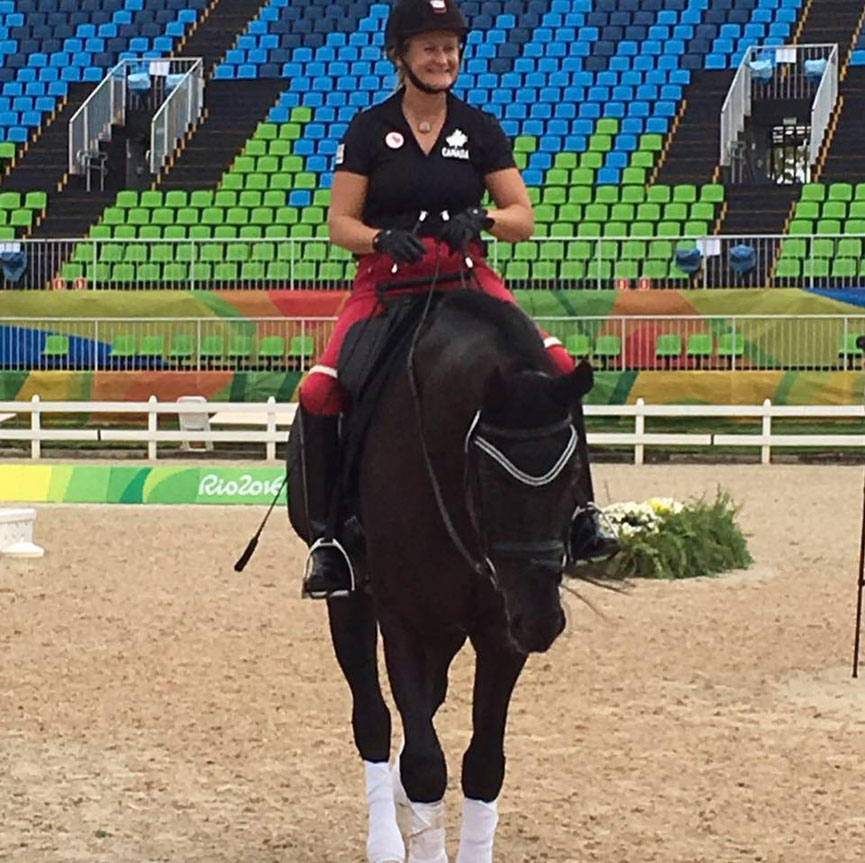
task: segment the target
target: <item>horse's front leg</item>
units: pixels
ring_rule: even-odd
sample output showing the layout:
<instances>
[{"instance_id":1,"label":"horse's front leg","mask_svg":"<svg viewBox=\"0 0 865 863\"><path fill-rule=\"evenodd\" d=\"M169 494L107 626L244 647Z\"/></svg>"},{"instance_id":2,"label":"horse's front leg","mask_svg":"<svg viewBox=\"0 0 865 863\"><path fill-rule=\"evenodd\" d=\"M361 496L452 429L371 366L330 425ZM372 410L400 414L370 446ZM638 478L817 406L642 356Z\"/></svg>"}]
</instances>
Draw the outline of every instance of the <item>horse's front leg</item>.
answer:
<instances>
[{"instance_id":1,"label":"horse's front leg","mask_svg":"<svg viewBox=\"0 0 865 863\"><path fill-rule=\"evenodd\" d=\"M459 848L456 863L492 863L493 846L498 819L497 800L504 780L505 768L504 739L508 707L513 690L527 657L514 651L501 627L471 635L476 652L476 670L473 697L473 734L462 764L462 784L464 801Z\"/></svg>"},{"instance_id":2,"label":"horse's front leg","mask_svg":"<svg viewBox=\"0 0 865 863\"><path fill-rule=\"evenodd\" d=\"M380 688L377 663L377 623L371 600L367 595L357 592L348 597L328 601L330 630L337 659L351 690L353 700L352 723L355 743L364 763L369 820L367 855L369 863L405 863L405 846L397 824L392 782L389 765L391 734L391 719Z\"/></svg>"},{"instance_id":3,"label":"horse's front leg","mask_svg":"<svg viewBox=\"0 0 865 863\"><path fill-rule=\"evenodd\" d=\"M401 825L409 840L409 863L448 863L445 845L444 802L447 774L445 758L433 725L433 716L442 696L440 673L450 646L432 646L424 643L398 621L382 619L382 626L387 666L392 691L403 722L404 746L397 764L394 779L398 803L403 806Z\"/></svg>"}]
</instances>

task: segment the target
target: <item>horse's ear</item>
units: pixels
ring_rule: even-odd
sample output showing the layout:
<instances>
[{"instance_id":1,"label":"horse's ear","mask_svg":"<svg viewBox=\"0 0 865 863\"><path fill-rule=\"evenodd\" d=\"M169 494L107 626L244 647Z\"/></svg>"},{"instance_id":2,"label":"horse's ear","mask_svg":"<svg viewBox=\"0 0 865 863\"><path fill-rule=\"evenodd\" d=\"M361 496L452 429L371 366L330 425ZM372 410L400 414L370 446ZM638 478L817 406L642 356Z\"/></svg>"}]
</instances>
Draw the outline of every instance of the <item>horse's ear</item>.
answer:
<instances>
[{"instance_id":1,"label":"horse's ear","mask_svg":"<svg viewBox=\"0 0 865 863\"><path fill-rule=\"evenodd\" d=\"M503 373L499 367L496 366L485 382L483 398L483 405L485 409L493 411L500 408L504 408L507 404L507 388Z\"/></svg>"},{"instance_id":2,"label":"horse's ear","mask_svg":"<svg viewBox=\"0 0 865 863\"><path fill-rule=\"evenodd\" d=\"M553 391L556 399L559 403L569 406L587 394L593 387L594 379L592 366L583 359L570 374L556 378L553 383Z\"/></svg>"}]
</instances>

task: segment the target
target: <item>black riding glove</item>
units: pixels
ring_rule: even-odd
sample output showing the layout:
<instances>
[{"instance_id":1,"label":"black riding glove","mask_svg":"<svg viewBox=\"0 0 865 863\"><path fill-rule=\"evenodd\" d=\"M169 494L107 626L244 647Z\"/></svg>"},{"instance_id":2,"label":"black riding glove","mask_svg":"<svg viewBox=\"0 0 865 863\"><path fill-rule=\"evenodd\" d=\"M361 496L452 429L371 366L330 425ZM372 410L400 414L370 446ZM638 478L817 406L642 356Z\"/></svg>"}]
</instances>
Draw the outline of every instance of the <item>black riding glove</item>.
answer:
<instances>
[{"instance_id":1,"label":"black riding glove","mask_svg":"<svg viewBox=\"0 0 865 863\"><path fill-rule=\"evenodd\" d=\"M482 230L491 228L495 222L482 207L472 207L454 215L448 220L443 222L438 238L447 245L453 253L465 252L472 241L478 239Z\"/></svg>"},{"instance_id":2,"label":"black riding glove","mask_svg":"<svg viewBox=\"0 0 865 863\"><path fill-rule=\"evenodd\" d=\"M373 240L373 247L375 251L385 254L395 262L413 264L419 262L426 252L426 248L420 239L414 234L409 231L401 229L385 229L376 234Z\"/></svg>"}]
</instances>

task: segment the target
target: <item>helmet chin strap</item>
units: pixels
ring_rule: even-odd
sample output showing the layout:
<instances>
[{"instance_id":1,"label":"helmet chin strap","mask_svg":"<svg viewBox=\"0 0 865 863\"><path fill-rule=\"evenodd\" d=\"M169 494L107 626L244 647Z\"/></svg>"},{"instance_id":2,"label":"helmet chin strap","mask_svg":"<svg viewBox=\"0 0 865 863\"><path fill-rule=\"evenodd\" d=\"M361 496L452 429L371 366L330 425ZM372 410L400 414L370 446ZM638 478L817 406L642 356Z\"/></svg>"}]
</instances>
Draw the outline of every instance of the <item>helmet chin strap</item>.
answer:
<instances>
[{"instance_id":1,"label":"helmet chin strap","mask_svg":"<svg viewBox=\"0 0 865 863\"><path fill-rule=\"evenodd\" d=\"M433 95L449 92L455 84L455 81L445 87L432 87L422 82L407 63L403 57L400 57L403 61L403 70L408 78L416 88L428 94Z\"/></svg>"}]
</instances>

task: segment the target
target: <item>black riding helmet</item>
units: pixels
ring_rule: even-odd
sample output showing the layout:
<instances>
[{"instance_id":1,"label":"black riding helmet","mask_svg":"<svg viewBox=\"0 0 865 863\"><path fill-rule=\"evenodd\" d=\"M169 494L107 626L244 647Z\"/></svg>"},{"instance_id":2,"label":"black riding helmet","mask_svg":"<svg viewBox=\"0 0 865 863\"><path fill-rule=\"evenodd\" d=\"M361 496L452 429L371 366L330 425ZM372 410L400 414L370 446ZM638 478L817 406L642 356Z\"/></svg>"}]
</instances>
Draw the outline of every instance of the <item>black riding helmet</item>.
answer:
<instances>
[{"instance_id":1,"label":"black riding helmet","mask_svg":"<svg viewBox=\"0 0 865 863\"><path fill-rule=\"evenodd\" d=\"M388 16L385 33L385 50L389 59L394 62L404 56L407 40L412 36L438 31L453 32L459 37L461 54L470 28L454 0L400 0ZM418 88L428 92L438 92L421 83L410 69L406 68L406 74Z\"/></svg>"}]
</instances>

